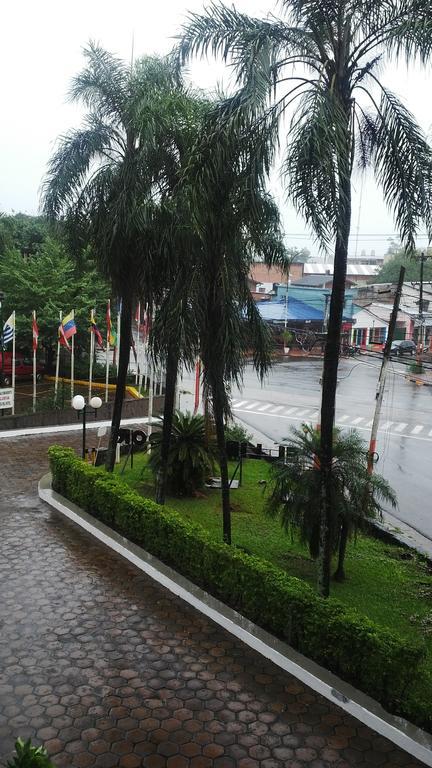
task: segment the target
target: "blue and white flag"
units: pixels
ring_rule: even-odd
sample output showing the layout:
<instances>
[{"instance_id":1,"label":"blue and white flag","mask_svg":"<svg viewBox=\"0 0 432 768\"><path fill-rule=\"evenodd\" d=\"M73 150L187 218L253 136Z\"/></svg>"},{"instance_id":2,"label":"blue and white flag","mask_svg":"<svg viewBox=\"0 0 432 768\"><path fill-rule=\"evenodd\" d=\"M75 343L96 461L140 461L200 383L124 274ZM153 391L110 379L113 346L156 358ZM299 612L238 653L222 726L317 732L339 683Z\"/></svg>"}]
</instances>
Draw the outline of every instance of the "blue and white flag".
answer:
<instances>
[{"instance_id":1,"label":"blue and white flag","mask_svg":"<svg viewBox=\"0 0 432 768\"><path fill-rule=\"evenodd\" d=\"M13 312L7 320L4 325L2 337L1 336L2 345L5 346L12 340L14 336L15 326L15 319Z\"/></svg>"}]
</instances>

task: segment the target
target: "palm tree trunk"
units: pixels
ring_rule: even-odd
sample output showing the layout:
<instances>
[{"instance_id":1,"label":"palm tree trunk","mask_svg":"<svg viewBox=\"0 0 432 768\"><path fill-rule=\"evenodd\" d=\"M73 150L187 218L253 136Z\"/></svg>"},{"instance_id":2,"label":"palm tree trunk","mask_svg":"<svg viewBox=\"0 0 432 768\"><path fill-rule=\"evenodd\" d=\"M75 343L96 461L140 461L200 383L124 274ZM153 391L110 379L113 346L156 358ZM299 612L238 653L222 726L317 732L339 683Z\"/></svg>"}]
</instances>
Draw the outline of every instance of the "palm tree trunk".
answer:
<instances>
[{"instance_id":1,"label":"palm tree trunk","mask_svg":"<svg viewBox=\"0 0 432 768\"><path fill-rule=\"evenodd\" d=\"M130 296L122 296L122 307L120 325L120 334L121 340L118 372L116 390L112 418L110 438L106 461L106 467L107 471L112 472L114 468L117 444L122 412L129 362L131 338L132 314L132 304Z\"/></svg>"},{"instance_id":2,"label":"palm tree trunk","mask_svg":"<svg viewBox=\"0 0 432 768\"><path fill-rule=\"evenodd\" d=\"M230 498L228 468L228 462L225 437L224 424L224 411L222 401L218 393L217 384L212 379L211 386L212 391L213 411L219 456L219 460L221 476L221 489L223 522L223 541L227 544L231 544L231 517Z\"/></svg>"},{"instance_id":3,"label":"palm tree trunk","mask_svg":"<svg viewBox=\"0 0 432 768\"><path fill-rule=\"evenodd\" d=\"M324 356L322 387L320 459L321 465L320 553L318 563L318 590L322 597L329 597L332 541L331 521L332 517L332 481L333 435L340 342L344 303L348 248L351 220L351 144L348 116L346 130L346 143L345 152L340 151L338 161L339 172L338 191L338 213L333 282L330 306L327 337Z\"/></svg>"},{"instance_id":4,"label":"palm tree trunk","mask_svg":"<svg viewBox=\"0 0 432 768\"><path fill-rule=\"evenodd\" d=\"M163 420L161 450L161 465L157 474L155 498L156 503L163 505L165 504L169 452L170 447L173 416L175 405L175 397L177 378L179 358L175 348L170 345L167 356L165 394Z\"/></svg>"},{"instance_id":5,"label":"palm tree trunk","mask_svg":"<svg viewBox=\"0 0 432 768\"><path fill-rule=\"evenodd\" d=\"M339 542L338 557L338 563L337 568L334 575L334 579L338 581L344 581L345 579L344 563L348 538L348 526L345 517L342 518Z\"/></svg>"}]
</instances>

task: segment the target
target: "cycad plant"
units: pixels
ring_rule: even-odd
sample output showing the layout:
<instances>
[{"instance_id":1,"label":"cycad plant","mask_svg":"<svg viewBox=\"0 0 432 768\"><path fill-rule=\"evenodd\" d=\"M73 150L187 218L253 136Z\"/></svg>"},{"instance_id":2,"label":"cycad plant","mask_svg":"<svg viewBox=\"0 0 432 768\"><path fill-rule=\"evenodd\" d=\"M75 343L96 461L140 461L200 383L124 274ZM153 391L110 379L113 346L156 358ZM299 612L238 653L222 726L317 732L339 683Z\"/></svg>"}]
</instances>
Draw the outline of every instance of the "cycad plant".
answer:
<instances>
[{"instance_id":1,"label":"cycad plant","mask_svg":"<svg viewBox=\"0 0 432 768\"><path fill-rule=\"evenodd\" d=\"M332 500L333 432L338 362L351 218L351 178L356 162L361 168L372 167L408 252L413 250L418 226L423 219L431 233L432 154L429 145L412 115L395 95L381 83L380 72L389 58L427 61L432 51L432 17L429 0L283 0L281 17L253 18L223 4L213 4L201 15L192 13L179 43L179 60L183 63L196 55L214 54L222 57L235 71L238 90L226 105L226 112L234 126L241 126L245 113L253 120L286 130L284 169L287 181L287 194L311 227L322 247L334 249L334 272L323 373L321 417L321 471L322 491L319 590L325 597L329 592ZM277 142L276 131L267 135Z\"/></svg>"},{"instance_id":2,"label":"cycad plant","mask_svg":"<svg viewBox=\"0 0 432 768\"><path fill-rule=\"evenodd\" d=\"M206 438L204 420L200 414L194 415L188 412L184 413L176 411L172 419L167 471L167 490L174 495L183 496L194 496L204 485L204 481L213 473L214 463L214 453L212 446L208 446ZM163 435L161 431L151 434L151 452L149 460L149 465L156 479L160 470Z\"/></svg>"},{"instance_id":3,"label":"cycad plant","mask_svg":"<svg viewBox=\"0 0 432 768\"><path fill-rule=\"evenodd\" d=\"M318 558L320 537L321 447L319 431L305 424L302 429L295 429L286 444L286 459L271 465L269 494L265 506L267 513L273 517L278 517L284 530L299 536L300 540L307 545L312 558ZM331 551L338 551L338 563L334 578L342 581L345 577L344 563L347 542L352 532L363 527L366 521L381 515L384 503L396 507L396 495L386 480L378 474L368 475L366 463L366 446L356 430L344 432L334 428L333 440L332 489L332 504L329 529Z\"/></svg>"}]
</instances>

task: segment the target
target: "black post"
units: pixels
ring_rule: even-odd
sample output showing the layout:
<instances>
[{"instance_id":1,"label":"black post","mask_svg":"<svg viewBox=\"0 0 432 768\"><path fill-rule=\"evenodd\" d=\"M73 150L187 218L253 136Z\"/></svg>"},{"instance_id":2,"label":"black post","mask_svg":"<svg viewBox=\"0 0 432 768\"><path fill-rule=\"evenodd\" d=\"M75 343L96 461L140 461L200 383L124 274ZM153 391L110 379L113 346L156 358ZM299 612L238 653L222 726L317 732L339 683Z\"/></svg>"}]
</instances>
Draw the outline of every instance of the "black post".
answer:
<instances>
[{"instance_id":1,"label":"black post","mask_svg":"<svg viewBox=\"0 0 432 768\"><path fill-rule=\"evenodd\" d=\"M82 411L83 417L83 423L82 444L82 459L85 460L86 452L86 410L87 406L85 405Z\"/></svg>"},{"instance_id":2,"label":"black post","mask_svg":"<svg viewBox=\"0 0 432 768\"><path fill-rule=\"evenodd\" d=\"M422 252L420 258L420 280L419 303L419 333L420 337L419 341L420 351L420 355L423 351L423 288L424 268L425 254L426 253Z\"/></svg>"}]
</instances>

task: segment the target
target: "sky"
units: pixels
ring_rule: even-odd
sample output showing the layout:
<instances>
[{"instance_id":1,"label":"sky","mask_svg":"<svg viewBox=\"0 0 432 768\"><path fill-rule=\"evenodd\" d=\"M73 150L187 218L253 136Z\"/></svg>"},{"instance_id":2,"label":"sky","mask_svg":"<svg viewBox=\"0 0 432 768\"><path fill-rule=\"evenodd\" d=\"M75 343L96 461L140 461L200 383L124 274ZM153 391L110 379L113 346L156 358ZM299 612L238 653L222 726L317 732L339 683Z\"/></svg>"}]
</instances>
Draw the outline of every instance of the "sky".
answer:
<instances>
[{"instance_id":1,"label":"sky","mask_svg":"<svg viewBox=\"0 0 432 768\"><path fill-rule=\"evenodd\" d=\"M133 47L135 57L145 54L166 53L171 49L175 38L190 11L201 11L204 0L105 0L38 0L17 0L3 4L0 34L0 74L2 105L0 127L0 211L37 213L40 199L40 186L57 137L80 122L80 111L66 100L70 80L83 66L82 48L90 38L129 61ZM396 234L394 223L371 176L354 179L352 231L349 254L360 256L362 252L382 254L387 250L389 237ZM432 137L432 67L427 70L391 65L382 72L382 79L404 102L415 115L423 129ZM279 202L287 245L309 248L314 258L319 252L303 222L287 202L279 172L276 168L271 178L271 190ZM199 87L212 89L219 83L229 83L229 74L219 62L196 61L190 67L190 79ZM236 8L261 17L278 10L271 0L235 0ZM418 240L419 247L428 243L424 237Z\"/></svg>"}]
</instances>

